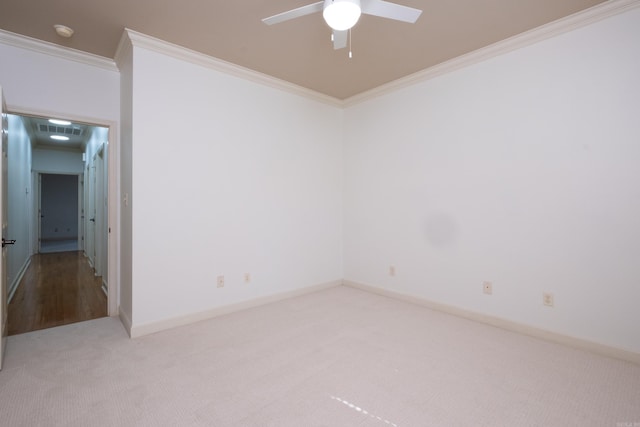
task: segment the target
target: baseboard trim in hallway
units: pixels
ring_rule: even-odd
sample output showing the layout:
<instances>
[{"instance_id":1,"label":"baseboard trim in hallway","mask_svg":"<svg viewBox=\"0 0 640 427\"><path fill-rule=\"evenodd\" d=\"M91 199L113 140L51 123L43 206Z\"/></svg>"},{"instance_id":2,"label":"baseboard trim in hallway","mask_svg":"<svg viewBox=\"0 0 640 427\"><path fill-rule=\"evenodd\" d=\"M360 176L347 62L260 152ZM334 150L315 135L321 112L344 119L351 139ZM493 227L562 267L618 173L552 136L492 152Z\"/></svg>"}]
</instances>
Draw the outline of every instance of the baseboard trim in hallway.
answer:
<instances>
[{"instance_id":1,"label":"baseboard trim in hallway","mask_svg":"<svg viewBox=\"0 0 640 427\"><path fill-rule=\"evenodd\" d=\"M32 257L29 257L26 261L9 288L8 303L10 303L14 296L29 266L30 266Z\"/></svg>"}]
</instances>

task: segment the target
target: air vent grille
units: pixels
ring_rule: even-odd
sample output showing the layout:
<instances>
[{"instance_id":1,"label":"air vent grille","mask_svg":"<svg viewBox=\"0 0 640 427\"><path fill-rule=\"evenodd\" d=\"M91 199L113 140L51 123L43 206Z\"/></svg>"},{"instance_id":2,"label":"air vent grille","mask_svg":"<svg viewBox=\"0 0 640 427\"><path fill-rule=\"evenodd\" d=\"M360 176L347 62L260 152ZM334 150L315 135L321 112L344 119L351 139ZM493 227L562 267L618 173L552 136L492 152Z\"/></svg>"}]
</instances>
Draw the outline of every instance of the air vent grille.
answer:
<instances>
[{"instance_id":1,"label":"air vent grille","mask_svg":"<svg viewBox=\"0 0 640 427\"><path fill-rule=\"evenodd\" d=\"M44 124L39 124L39 132L44 132L60 134L78 136L82 136L82 129L70 126L59 126L48 124L50 125Z\"/></svg>"}]
</instances>

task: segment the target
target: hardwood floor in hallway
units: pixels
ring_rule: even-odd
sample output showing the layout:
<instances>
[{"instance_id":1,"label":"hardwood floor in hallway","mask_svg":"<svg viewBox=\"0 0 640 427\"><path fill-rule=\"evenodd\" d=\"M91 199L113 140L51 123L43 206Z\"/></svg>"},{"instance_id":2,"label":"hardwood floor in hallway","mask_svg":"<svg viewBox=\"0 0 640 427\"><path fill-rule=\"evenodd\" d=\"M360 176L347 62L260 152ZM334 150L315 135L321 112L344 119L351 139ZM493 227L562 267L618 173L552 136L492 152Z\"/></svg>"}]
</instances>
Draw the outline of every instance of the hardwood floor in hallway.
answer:
<instances>
[{"instance_id":1,"label":"hardwood floor in hallway","mask_svg":"<svg viewBox=\"0 0 640 427\"><path fill-rule=\"evenodd\" d=\"M80 251L39 254L34 255L28 268L8 308L8 334L13 335L107 316L107 298L101 287L103 278L94 276L94 272L84 254Z\"/></svg>"}]
</instances>

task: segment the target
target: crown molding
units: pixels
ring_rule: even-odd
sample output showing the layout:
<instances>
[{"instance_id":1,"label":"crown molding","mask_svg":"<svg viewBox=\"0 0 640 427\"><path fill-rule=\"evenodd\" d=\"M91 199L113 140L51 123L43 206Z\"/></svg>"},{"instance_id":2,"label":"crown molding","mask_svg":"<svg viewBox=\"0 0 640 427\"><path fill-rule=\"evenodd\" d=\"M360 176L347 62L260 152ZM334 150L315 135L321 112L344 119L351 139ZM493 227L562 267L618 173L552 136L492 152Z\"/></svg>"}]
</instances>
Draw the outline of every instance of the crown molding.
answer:
<instances>
[{"instance_id":1,"label":"crown molding","mask_svg":"<svg viewBox=\"0 0 640 427\"><path fill-rule=\"evenodd\" d=\"M0 29L0 43L20 48L79 63L104 69L108 71L118 71L114 61L108 58L85 52L75 49L64 47L48 42Z\"/></svg>"},{"instance_id":2,"label":"crown molding","mask_svg":"<svg viewBox=\"0 0 640 427\"><path fill-rule=\"evenodd\" d=\"M1 43L100 68L110 71L119 71L116 64L121 56L132 46L144 48L230 75L337 107L349 107L437 77L442 75L533 44L588 25L618 14L640 7L640 0L609 0L596 6L493 44L385 84L343 100L320 93L217 58L212 57L126 28L116 51L115 60L13 33L0 29L0 43Z\"/></svg>"},{"instance_id":3,"label":"crown molding","mask_svg":"<svg viewBox=\"0 0 640 427\"><path fill-rule=\"evenodd\" d=\"M116 64L116 66L120 69L122 65L122 62L126 60L127 56L131 53L132 47L132 43L128 35L129 30L125 29L122 34L120 39L114 56L114 60Z\"/></svg>"},{"instance_id":4,"label":"crown molding","mask_svg":"<svg viewBox=\"0 0 640 427\"><path fill-rule=\"evenodd\" d=\"M489 59L539 42L591 24L636 8L640 7L640 0L610 0L585 10L525 32L469 53L388 83L346 99L341 103L345 107L352 106L440 76L462 68L482 62Z\"/></svg>"},{"instance_id":5,"label":"crown molding","mask_svg":"<svg viewBox=\"0 0 640 427\"><path fill-rule=\"evenodd\" d=\"M333 106L342 107L343 103L341 100L267 75L205 54L149 36L126 28L118 48L117 59L119 51L124 51L127 37L133 46L150 50L170 56L174 58L240 78L314 100Z\"/></svg>"}]
</instances>

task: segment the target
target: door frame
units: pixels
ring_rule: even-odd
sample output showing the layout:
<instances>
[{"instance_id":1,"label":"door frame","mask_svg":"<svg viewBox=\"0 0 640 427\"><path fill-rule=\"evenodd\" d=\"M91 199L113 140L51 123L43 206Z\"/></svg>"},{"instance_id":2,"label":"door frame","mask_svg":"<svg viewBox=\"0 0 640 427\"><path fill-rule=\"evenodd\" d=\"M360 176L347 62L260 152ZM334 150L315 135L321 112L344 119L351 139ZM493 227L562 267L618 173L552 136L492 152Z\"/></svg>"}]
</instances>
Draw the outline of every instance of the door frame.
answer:
<instances>
[{"instance_id":1,"label":"door frame","mask_svg":"<svg viewBox=\"0 0 640 427\"><path fill-rule=\"evenodd\" d=\"M95 154L91 160L90 164L88 158L84 169L84 174L87 184L85 188L85 222L85 245L84 254L88 259L89 263L96 273L96 275L100 275L96 266L97 261L96 254L96 218L97 216L96 201L97 196L96 191L96 175L95 158Z\"/></svg>"},{"instance_id":2,"label":"door frame","mask_svg":"<svg viewBox=\"0 0 640 427\"><path fill-rule=\"evenodd\" d=\"M1 146L0 153L0 231L2 240L9 237L5 235L7 225L7 174L8 166L7 162L8 148L8 111L2 86L0 86L0 132L1 130L0 141ZM3 242L0 255L0 370L2 370L8 339L8 293L7 276L6 249Z\"/></svg>"},{"instance_id":3,"label":"door frame","mask_svg":"<svg viewBox=\"0 0 640 427\"><path fill-rule=\"evenodd\" d=\"M109 255L104 253L104 242L105 235L109 233L104 231L109 227L105 227L105 215L107 219L109 214L105 212L105 184L104 180L105 166L105 154L108 154L108 146L102 143L94 155L93 164L95 169L94 200L95 205L94 242L94 255L95 261L94 265L97 275L105 277L105 265L103 265L104 255ZM106 276L108 281L108 270Z\"/></svg>"},{"instance_id":4,"label":"door frame","mask_svg":"<svg viewBox=\"0 0 640 427\"><path fill-rule=\"evenodd\" d=\"M25 109L14 106L7 102L8 114L45 117L53 117L94 126L108 128L108 138L109 148L107 152L108 194L108 219L107 238L108 248L107 261L108 281L107 286L108 316L119 316L120 274L120 228L120 182L119 131L117 122L98 118L75 115L59 112L35 109Z\"/></svg>"}]
</instances>

